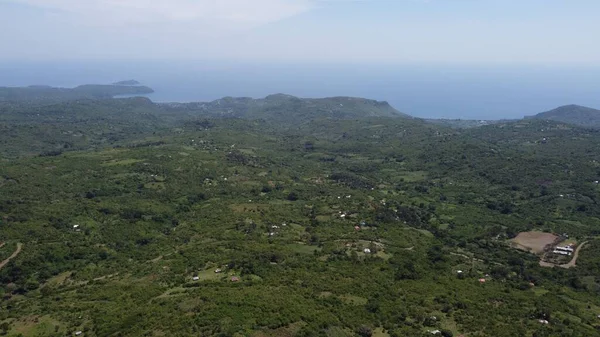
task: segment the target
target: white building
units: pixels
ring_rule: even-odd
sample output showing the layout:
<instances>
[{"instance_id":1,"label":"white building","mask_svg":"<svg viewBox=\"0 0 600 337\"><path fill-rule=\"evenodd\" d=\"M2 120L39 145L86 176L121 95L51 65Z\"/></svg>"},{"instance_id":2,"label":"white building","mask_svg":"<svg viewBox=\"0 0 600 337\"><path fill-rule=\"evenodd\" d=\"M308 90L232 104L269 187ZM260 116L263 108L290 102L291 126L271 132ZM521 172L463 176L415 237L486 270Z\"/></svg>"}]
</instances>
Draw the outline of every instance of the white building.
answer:
<instances>
[{"instance_id":1,"label":"white building","mask_svg":"<svg viewBox=\"0 0 600 337\"><path fill-rule=\"evenodd\" d=\"M566 256L570 256L571 254L570 252L558 250L555 249L553 252L555 254L563 255Z\"/></svg>"},{"instance_id":2,"label":"white building","mask_svg":"<svg viewBox=\"0 0 600 337\"><path fill-rule=\"evenodd\" d=\"M572 252L574 252L574 249L572 247L568 246L558 246L554 249L561 251Z\"/></svg>"}]
</instances>

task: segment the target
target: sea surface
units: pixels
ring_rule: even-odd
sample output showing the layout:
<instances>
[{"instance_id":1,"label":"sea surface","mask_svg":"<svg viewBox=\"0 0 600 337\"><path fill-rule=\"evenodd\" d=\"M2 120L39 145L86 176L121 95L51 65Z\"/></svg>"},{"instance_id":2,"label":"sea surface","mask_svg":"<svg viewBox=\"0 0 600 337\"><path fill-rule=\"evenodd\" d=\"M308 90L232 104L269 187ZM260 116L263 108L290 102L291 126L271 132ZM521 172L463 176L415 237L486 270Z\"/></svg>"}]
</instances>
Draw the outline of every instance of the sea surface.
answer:
<instances>
[{"instance_id":1,"label":"sea surface","mask_svg":"<svg viewBox=\"0 0 600 337\"><path fill-rule=\"evenodd\" d=\"M491 119L518 118L549 110L562 105L577 104L600 109L600 67L552 66L504 66L382 65L321 65L182 62L140 62L124 61L119 62L38 62L0 63L0 86L46 85L72 87L82 84L107 84L122 80L135 79L156 91L147 97L156 102L176 102L209 101L228 96L241 96L258 98L275 93L284 93L302 97L354 96L387 101L398 110L418 117L464 119Z\"/></svg>"}]
</instances>

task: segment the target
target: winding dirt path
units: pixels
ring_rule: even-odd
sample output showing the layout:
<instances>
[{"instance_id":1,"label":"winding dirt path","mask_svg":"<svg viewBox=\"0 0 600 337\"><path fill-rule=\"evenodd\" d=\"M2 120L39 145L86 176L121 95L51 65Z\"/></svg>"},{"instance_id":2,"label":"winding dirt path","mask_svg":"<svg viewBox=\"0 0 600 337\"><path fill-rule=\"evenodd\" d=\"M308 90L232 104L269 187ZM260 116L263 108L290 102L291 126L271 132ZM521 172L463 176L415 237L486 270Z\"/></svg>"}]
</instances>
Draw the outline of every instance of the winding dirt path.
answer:
<instances>
[{"instance_id":1,"label":"winding dirt path","mask_svg":"<svg viewBox=\"0 0 600 337\"><path fill-rule=\"evenodd\" d=\"M584 242L579 245L574 253L573 257L570 262L566 264L560 265L560 267L565 268L571 268L576 266L576 264L578 257L580 251L587 242L588 241Z\"/></svg>"},{"instance_id":2,"label":"winding dirt path","mask_svg":"<svg viewBox=\"0 0 600 337\"><path fill-rule=\"evenodd\" d=\"M10 260L14 258L21 252L23 245L22 243L17 243L17 247L14 253L6 259L4 261L0 262L0 269L1 269L10 262Z\"/></svg>"}]
</instances>

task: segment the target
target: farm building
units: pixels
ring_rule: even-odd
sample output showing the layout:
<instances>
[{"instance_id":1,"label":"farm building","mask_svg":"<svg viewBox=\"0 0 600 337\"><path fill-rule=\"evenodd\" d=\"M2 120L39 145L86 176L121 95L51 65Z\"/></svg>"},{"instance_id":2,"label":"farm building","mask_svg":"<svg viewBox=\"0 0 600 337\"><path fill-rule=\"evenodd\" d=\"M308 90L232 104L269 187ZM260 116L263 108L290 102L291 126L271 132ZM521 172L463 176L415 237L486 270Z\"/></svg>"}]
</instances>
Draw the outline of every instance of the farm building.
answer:
<instances>
[{"instance_id":1,"label":"farm building","mask_svg":"<svg viewBox=\"0 0 600 337\"><path fill-rule=\"evenodd\" d=\"M198 281L199 279L199 277L197 276L195 276L191 279L194 281Z\"/></svg>"},{"instance_id":2,"label":"farm building","mask_svg":"<svg viewBox=\"0 0 600 337\"><path fill-rule=\"evenodd\" d=\"M566 256L570 256L571 254L570 252L559 250L556 249L552 251L554 252L552 253Z\"/></svg>"},{"instance_id":3,"label":"farm building","mask_svg":"<svg viewBox=\"0 0 600 337\"><path fill-rule=\"evenodd\" d=\"M570 246L558 246L554 249L561 251L570 252L574 252L574 249Z\"/></svg>"}]
</instances>

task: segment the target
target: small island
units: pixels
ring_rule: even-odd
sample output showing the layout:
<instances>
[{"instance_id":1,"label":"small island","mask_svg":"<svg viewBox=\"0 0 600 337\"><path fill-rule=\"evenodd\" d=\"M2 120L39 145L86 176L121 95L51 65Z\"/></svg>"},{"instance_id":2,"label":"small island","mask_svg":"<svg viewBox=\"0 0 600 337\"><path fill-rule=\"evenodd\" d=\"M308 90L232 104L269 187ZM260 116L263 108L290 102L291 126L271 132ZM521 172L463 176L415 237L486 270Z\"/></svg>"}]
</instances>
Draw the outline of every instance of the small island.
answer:
<instances>
[{"instance_id":1,"label":"small island","mask_svg":"<svg viewBox=\"0 0 600 337\"><path fill-rule=\"evenodd\" d=\"M121 85L113 84L107 85L89 84L75 87L76 88L59 88L42 85L37 85L25 87L0 87L0 102L59 102L86 99L102 99L113 98L119 96L143 95L152 93L155 91L149 87L138 85ZM138 83L135 81L131 82L123 81L129 83Z\"/></svg>"}]
</instances>

